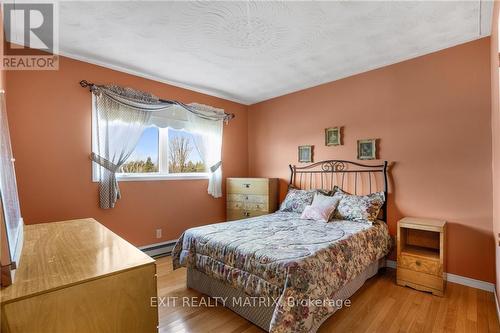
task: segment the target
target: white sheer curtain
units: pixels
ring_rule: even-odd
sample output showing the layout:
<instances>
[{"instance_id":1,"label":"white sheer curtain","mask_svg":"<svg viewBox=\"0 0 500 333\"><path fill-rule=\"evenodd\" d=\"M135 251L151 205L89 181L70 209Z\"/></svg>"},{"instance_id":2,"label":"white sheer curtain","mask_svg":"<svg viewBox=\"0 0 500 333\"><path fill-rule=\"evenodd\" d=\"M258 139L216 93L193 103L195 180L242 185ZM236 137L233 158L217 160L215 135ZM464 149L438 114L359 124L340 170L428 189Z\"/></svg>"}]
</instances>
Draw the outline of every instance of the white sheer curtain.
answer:
<instances>
[{"instance_id":1,"label":"white sheer curtain","mask_svg":"<svg viewBox=\"0 0 500 333\"><path fill-rule=\"evenodd\" d=\"M204 161L209 175L208 193L216 198L222 197L222 149L223 127L223 120L208 120L190 113L188 116L188 120L186 130L196 134L194 137L196 146L200 155Z\"/></svg>"}]
</instances>

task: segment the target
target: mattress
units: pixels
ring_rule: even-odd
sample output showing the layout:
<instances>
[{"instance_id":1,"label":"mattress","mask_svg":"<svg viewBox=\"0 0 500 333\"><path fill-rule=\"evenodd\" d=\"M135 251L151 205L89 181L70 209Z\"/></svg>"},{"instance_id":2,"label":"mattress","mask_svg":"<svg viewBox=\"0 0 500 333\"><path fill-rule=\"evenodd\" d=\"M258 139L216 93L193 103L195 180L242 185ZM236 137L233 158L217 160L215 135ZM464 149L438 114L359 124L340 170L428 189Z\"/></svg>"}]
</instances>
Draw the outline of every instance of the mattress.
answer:
<instances>
[{"instance_id":1,"label":"mattress","mask_svg":"<svg viewBox=\"0 0 500 333\"><path fill-rule=\"evenodd\" d=\"M256 299L220 281L213 279L193 268L188 268L187 273L187 287L191 288L216 299L225 306L256 325L269 332L271 322L275 309L275 305L271 300L262 302L261 298ZM353 295L356 291L362 287L365 281L377 274L379 268L386 267L385 258L374 262L352 280L347 283L331 298L337 301L337 305L333 311L327 316L310 328L309 332L315 332L325 320L335 312L345 306L344 301Z\"/></svg>"},{"instance_id":2,"label":"mattress","mask_svg":"<svg viewBox=\"0 0 500 333\"><path fill-rule=\"evenodd\" d=\"M273 214L237 221L210 225L189 229L183 233L173 250L174 268L186 266L252 297L263 297L274 301L274 308L269 328L269 332L311 332L337 309L332 298L343 287L388 253L391 243L387 226L384 222L378 221L371 223L347 221L335 221L327 223L301 219L298 213L278 212Z\"/></svg>"}]
</instances>

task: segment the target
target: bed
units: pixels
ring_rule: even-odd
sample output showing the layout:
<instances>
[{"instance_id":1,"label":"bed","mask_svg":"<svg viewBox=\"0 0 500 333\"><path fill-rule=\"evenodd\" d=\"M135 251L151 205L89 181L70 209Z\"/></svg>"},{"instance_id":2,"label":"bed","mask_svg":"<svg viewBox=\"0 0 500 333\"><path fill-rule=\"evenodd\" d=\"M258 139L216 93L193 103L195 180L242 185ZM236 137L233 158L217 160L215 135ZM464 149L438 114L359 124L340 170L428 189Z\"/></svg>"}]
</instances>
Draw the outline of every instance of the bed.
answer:
<instances>
[{"instance_id":1,"label":"bed","mask_svg":"<svg viewBox=\"0 0 500 333\"><path fill-rule=\"evenodd\" d=\"M336 187L357 195L384 191L386 199L380 211L379 218L374 223L363 223L358 221L338 220L329 223L302 219L297 212L278 212L263 216L231 222L213 224L189 229L182 233L172 252L174 268L187 266L187 286L215 298L224 305L268 332L315 332L324 321L340 308L347 305L345 301L384 265L384 259L392 246L386 223L387 181L387 162L381 165L368 165L350 161L328 160L304 166L291 166L290 184L297 188L330 190Z\"/></svg>"}]
</instances>

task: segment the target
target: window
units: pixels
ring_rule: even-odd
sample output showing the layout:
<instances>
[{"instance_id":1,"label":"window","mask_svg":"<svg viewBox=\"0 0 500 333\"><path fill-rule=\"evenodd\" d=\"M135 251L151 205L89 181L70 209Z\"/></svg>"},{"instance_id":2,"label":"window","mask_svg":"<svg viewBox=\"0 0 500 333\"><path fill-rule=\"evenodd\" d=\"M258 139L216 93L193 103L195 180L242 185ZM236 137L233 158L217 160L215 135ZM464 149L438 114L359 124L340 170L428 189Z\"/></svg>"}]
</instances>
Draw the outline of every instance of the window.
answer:
<instances>
[{"instance_id":1,"label":"window","mask_svg":"<svg viewBox=\"0 0 500 333\"><path fill-rule=\"evenodd\" d=\"M171 128L148 127L143 133L135 149L131 155L121 167L117 175L118 180L148 180L171 179L193 179L208 178L205 164L201 156L198 145L201 141L200 136L184 130L179 130ZM97 181L97 165L94 163L93 175L94 181Z\"/></svg>"}]
</instances>

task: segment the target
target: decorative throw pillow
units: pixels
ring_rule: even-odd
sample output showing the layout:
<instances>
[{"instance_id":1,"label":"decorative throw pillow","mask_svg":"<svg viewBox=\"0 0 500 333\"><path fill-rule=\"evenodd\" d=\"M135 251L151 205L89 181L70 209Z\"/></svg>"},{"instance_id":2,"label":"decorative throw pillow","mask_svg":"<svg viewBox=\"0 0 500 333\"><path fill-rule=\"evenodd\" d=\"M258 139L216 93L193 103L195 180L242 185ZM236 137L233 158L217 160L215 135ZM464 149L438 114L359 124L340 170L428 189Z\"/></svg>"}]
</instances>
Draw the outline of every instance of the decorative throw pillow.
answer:
<instances>
[{"instance_id":1,"label":"decorative throw pillow","mask_svg":"<svg viewBox=\"0 0 500 333\"><path fill-rule=\"evenodd\" d=\"M311 219L326 222L330 221L341 198L339 197L326 196L319 193L316 193L313 200L312 205L306 206L301 216L301 219Z\"/></svg>"},{"instance_id":2,"label":"decorative throw pillow","mask_svg":"<svg viewBox=\"0 0 500 333\"><path fill-rule=\"evenodd\" d=\"M301 213L304 211L305 207L311 204L313 200L314 196L316 192L315 190L300 190L293 187L290 187L286 196L280 207L280 211L287 212L292 212Z\"/></svg>"},{"instance_id":3,"label":"decorative throw pillow","mask_svg":"<svg viewBox=\"0 0 500 333\"><path fill-rule=\"evenodd\" d=\"M363 196L350 195L338 188L333 197L341 198L333 218L344 220L348 220L366 222L373 222L377 219L379 212L385 201L385 196L384 192L378 192Z\"/></svg>"}]
</instances>

